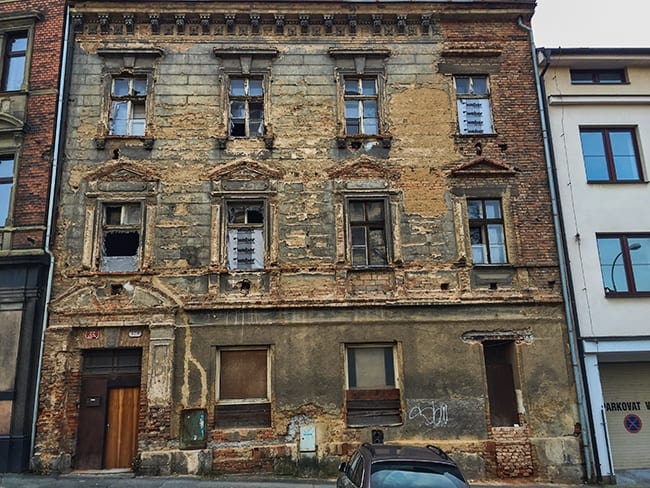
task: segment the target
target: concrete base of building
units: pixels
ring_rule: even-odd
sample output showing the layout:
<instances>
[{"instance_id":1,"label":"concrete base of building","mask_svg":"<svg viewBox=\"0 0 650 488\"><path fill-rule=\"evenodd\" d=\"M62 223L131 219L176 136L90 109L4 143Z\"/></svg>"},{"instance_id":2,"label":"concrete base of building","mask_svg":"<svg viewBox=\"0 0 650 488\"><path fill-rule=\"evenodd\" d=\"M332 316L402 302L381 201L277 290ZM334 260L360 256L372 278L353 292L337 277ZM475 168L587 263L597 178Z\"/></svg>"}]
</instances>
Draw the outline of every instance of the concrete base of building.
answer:
<instances>
[{"instance_id":1,"label":"concrete base of building","mask_svg":"<svg viewBox=\"0 0 650 488\"><path fill-rule=\"evenodd\" d=\"M141 452L135 464L135 470L138 475L149 476L190 475L202 475L209 474L212 469L212 451L208 449L200 450L179 450L157 451L147 451Z\"/></svg>"}]
</instances>

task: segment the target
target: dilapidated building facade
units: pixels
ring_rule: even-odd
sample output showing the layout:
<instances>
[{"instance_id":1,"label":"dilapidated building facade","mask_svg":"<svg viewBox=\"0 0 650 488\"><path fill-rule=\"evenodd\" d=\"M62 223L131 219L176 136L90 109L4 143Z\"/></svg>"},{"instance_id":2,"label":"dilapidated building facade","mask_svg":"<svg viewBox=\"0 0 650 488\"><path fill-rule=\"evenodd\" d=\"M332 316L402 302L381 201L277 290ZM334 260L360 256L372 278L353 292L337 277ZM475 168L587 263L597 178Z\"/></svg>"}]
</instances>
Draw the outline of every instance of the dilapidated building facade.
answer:
<instances>
[{"instance_id":1,"label":"dilapidated building facade","mask_svg":"<svg viewBox=\"0 0 650 488\"><path fill-rule=\"evenodd\" d=\"M439 445L452 453L470 477L523 476L571 480L581 477L579 444L573 433L577 416L570 368L530 42L527 29L534 1L462 2L177 2L74 1L70 8L74 36L51 316L46 338L35 466L44 470L95 469L131 466L144 473L290 469L299 460L325 470L379 429L387 441Z\"/></svg>"}]
</instances>

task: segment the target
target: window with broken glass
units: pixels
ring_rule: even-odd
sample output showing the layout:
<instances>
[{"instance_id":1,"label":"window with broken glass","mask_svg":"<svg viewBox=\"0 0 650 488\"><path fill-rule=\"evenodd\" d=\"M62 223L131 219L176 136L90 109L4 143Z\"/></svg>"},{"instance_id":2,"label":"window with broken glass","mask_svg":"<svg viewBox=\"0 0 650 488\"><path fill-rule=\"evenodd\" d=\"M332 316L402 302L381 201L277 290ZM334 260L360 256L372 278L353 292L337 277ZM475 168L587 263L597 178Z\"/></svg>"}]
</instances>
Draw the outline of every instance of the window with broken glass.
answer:
<instances>
[{"instance_id":1,"label":"window with broken glass","mask_svg":"<svg viewBox=\"0 0 650 488\"><path fill-rule=\"evenodd\" d=\"M385 266L388 262L387 234L386 223L386 201L382 199L371 199L367 200L352 200L348 201L349 223L349 234L352 265L356 267L377 266Z\"/></svg>"},{"instance_id":2,"label":"window with broken glass","mask_svg":"<svg viewBox=\"0 0 650 488\"><path fill-rule=\"evenodd\" d=\"M230 113L229 130L229 135L233 137L262 137L264 134L264 91L262 78L231 78L229 90Z\"/></svg>"},{"instance_id":3,"label":"window with broken glass","mask_svg":"<svg viewBox=\"0 0 650 488\"><path fill-rule=\"evenodd\" d=\"M265 245L264 237L265 213L265 201L249 201L227 202L227 246L228 268L232 270L256 270L263 269Z\"/></svg>"},{"instance_id":4,"label":"window with broken glass","mask_svg":"<svg viewBox=\"0 0 650 488\"><path fill-rule=\"evenodd\" d=\"M10 212L12 195L12 191L14 179L14 160L13 156L0 156L0 227L6 226L10 216Z\"/></svg>"},{"instance_id":5,"label":"window with broken glass","mask_svg":"<svg viewBox=\"0 0 650 488\"><path fill-rule=\"evenodd\" d=\"M457 76L454 78L457 101L457 107L460 133L469 135L474 134L491 134L494 132L492 120L489 84L488 76Z\"/></svg>"},{"instance_id":6,"label":"window with broken glass","mask_svg":"<svg viewBox=\"0 0 650 488\"><path fill-rule=\"evenodd\" d=\"M379 131L378 98L377 78L359 78L345 77L344 82L345 126L345 131L346 135L377 135Z\"/></svg>"},{"instance_id":7,"label":"window with broken glass","mask_svg":"<svg viewBox=\"0 0 650 488\"><path fill-rule=\"evenodd\" d=\"M140 203L133 203L115 204L111 203L103 205L103 214L101 238L102 238L100 256L100 271L111 272L129 272L138 270L142 232L142 207Z\"/></svg>"},{"instance_id":8,"label":"window with broken glass","mask_svg":"<svg viewBox=\"0 0 650 488\"><path fill-rule=\"evenodd\" d=\"M505 239L504 225L501 207L501 201L497 199L468 199L467 204L469 223L469 227L472 250L472 260L474 264L500 264L507 263L507 259Z\"/></svg>"},{"instance_id":9,"label":"window with broken glass","mask_svg":"<svg viewBox=\"0 0 650 488\"><path fill-rule=\"evenodd\" d=\"M112 80L111 91L111 103L109 121L109 135L122 136L144 136L146 129L146 107L147 81L146 77L117 77Z\"/></svg>"}]
</instances>

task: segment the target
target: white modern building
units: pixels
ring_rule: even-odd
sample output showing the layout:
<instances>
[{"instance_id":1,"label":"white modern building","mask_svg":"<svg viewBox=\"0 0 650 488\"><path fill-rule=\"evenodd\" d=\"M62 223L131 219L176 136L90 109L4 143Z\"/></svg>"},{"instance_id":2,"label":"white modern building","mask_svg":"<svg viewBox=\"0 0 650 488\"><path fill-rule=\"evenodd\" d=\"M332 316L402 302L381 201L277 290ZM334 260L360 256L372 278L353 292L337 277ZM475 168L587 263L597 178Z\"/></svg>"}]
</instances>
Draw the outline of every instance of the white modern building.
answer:
<instances>
[{"instance_id":1,"label":"white modern building","mask_svg":"<svg viewBox=\"0 0 650 488\"><path fill-rule=\"evenodd\" d=\"M576 345L581 357L585 383L585 404L589 406L591 438L596 469L604 480L614 480L617 470L650 468L650 257L650 49L558 49L539 49L556 182L565 246L565 253L577 338Z\"/></svg>"}]
</instances>

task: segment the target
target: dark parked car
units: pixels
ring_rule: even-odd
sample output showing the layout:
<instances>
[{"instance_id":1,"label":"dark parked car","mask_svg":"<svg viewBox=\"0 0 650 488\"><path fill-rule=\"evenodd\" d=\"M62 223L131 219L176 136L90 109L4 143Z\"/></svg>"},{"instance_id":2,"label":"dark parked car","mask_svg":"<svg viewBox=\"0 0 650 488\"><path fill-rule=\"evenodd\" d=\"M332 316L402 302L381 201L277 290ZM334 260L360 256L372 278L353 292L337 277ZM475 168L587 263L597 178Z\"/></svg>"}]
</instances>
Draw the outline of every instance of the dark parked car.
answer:
<instances>
[{"instance_id":1,"label":"dark parked car","mask_svg":"<svg viewBox=\"0 0 650 488\"><path fill-rule=\"evenodd\" d=\"M457 465L446 453L436 446L419 447L381 444L371 444L365 443L352 454L349 462L342 463L339 468L340 473L337 482L336 488L464 488L469 486Z\"/></svg>"}]
</instances>

